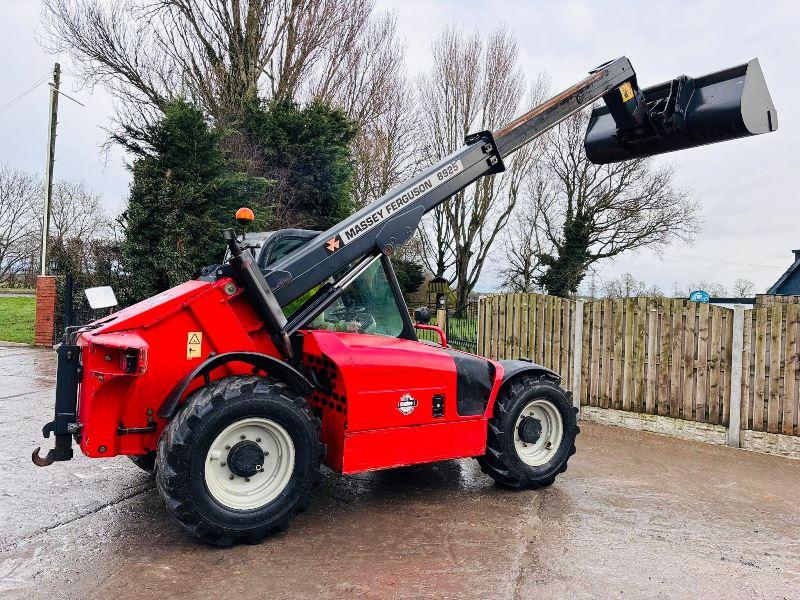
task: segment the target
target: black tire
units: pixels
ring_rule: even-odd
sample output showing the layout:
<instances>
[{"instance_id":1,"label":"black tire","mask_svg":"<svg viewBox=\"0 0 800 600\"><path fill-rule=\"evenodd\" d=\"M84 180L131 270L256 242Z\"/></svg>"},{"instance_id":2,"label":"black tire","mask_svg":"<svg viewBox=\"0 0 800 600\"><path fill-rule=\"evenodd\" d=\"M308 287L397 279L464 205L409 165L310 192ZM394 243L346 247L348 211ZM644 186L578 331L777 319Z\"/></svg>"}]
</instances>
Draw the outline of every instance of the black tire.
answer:
<instances>
[{"instance_id":1,"label":"black tire","mask_svg":"<svg viewBox=\"0 0 800 600\"><path fill-rule=\"evenodd\" d=\"M139 468L151 474L154 474L156 462L156 451L152 451L142 455L128 456L129 459Z\"/></svg>"},{"instance_id":2,"label":"black tire","mask_svg":"<svg viewBox=\"0 0 800 600\"><path fill-rule=\"evenodd\" d=\"M494 479L498 485L511 489L534 489L551 485L558 474L566 471L569 458L575 453L575 438L580 430L576 422L577 409L572 405L572 395L561 388L553 377L543 374L523 373L504 385L499 394L494 407L494 414L488 424L487 453L478 459L482 471ZM541 466L530 466L520 458L515 447L515 426L520 413L529 402L541 398L547 400L556 407L563 423L563 433L560 445L550 460Z\"/></svg>"},{"instance_id":3,"label":"black tire","mask_svg":"<svg viewBox=\"0 0 800 600\"><path fill-rule=\"evenodd\" d=\"M308 507L310 490L321 479L320 466L325 449L319 440L320 421L311 412L304 398L283 383L256 376L235 376L217 380L193 393L182 408L165 429L159 441L156 476L157 487L168 509L183 528L196 537L214 545L227 546L237 542L258 543L266 536L286 529L291 519ZM267 418L283 427L291 438L294 446L294 467L289 481L277 497L263 506L250 510L240 510L227 507L216 500L209 491L205 481L205 465L207 453L217 435L232 423L251 417Z\"/></svg>"}]
</instances>

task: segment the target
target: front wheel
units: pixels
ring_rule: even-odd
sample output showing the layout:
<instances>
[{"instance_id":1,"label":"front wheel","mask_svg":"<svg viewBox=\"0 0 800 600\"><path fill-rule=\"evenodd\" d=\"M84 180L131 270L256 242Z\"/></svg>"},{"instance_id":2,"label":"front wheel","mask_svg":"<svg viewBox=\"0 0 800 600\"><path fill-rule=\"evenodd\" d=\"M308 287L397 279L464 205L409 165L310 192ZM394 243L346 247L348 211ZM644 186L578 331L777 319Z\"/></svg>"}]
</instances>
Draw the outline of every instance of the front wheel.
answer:
<instances>
[{"instance_id":1,"label":"front wheel","mask_svg":"<svg viewBox=\"0 0 800 600\"><path fill-rule=\"evenodd\" d=\"M156 473L157 487L168 509L182 526L193 535L215 545L226 546L238 541L254 543L273 533L286 529L292 517L308 507L311 487L320 480L320 468L324 447L319 440L320 421L312 414L303 397L290 390L285 384L254 376L234 376L215 381L192 394L179 413L168 425L160 439Z\"/></svg>"},{"instance_id":2,"label":"front wheel","mask_svg":"<svg viewBox=\"0 0 800 600\"><path fill-rule=\"evenodd\" d=\"M487 453L478 459L483 471L494 479L501 486L516 489L544 487L553 483L556 476L566 470L569 458L575 453L575 438L580 430L576 423L576 410L572 405L570 395L558 386L554 380L546 375L523 374L513 379L501 389L494 408L494 415L488 422Z\"/></svg>"}]
</instances>

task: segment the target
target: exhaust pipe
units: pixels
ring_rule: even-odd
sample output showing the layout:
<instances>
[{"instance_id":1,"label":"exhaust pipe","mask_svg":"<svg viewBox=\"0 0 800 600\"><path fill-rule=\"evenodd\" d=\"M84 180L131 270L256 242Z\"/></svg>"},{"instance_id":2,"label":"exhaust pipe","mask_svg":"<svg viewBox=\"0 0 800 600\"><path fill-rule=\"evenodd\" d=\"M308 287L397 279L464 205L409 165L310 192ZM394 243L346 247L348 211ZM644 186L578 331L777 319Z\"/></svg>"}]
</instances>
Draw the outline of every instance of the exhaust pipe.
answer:
<instances>
[{"instance_id":1,"label":"exhaust pipe","mask_svg":"<svg viewBox=\"0 0 800 600\"><path fill-rule=\"evenodd\" d=\"M592 163L604 164L644 157L775 131L778 126L777 112L772 102L758 59L753 59L747 63L696 78L681 76L669 82L639 90L634 77L603 97L606 106L596 108L592 111L584 142L587 156Z\"/></svg>"}]
</instances>

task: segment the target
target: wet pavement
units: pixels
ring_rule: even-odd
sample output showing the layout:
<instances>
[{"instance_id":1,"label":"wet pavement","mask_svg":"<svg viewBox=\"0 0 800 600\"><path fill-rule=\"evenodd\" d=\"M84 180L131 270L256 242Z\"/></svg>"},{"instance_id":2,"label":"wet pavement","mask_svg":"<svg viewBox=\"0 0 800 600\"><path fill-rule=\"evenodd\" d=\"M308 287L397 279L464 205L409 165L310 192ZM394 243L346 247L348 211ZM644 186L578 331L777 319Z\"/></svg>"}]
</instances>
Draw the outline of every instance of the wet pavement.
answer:
<instances>
[{"instance_id":1,"label":"wet pavement","mask_svg":"<svg viewBox=\"0 0 800 600\"><path fill-rule=\"evenodd\" d=\"M258 598L800 598L800 461L585 423L569 470L547 490L516 493L498 490L469 459L343 478L328 471L309 508L285 533L257 545L215 549L185 536L166 514L150 477L124 458L92 460L81 457L43 469L30 464L30 450L40 443L40 428L52 415L55 355L50 351L0 346L0 597L109 598L113 597Z\"/></svg>"}]
</instances>

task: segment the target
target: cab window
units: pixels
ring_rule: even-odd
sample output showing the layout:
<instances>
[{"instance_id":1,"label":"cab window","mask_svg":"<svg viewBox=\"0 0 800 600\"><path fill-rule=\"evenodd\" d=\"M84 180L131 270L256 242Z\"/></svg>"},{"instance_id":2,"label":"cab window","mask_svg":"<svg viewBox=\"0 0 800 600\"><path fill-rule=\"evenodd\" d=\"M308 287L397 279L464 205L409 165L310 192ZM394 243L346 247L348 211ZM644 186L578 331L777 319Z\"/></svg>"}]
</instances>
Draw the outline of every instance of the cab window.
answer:
<instances>
[{"instance_id":1,"label":"cab window","mask_svg":"<svg viewBox=\"0 0 800 600\"><path fill-rule=\"evenodd\" d=\"M264 269L287 256L295 250L308 242L310 238L302 237L287 237L275 243L269 252L263 252L260 258L260 262L259 266Z\"/></svg>"},{"instance_id":2,"label":"cab window","mask_svg":"<svg viewBox=\"0 0 800 600\"><path fill-rule=\"evenodd\" d=\"M398 305L380 259L376 260L344 290L343 294L310 323L310 329L324 329L356 333L375 334L397 337L402 333L404 325L401 309Z\"/></svg>"}]
</instances>

